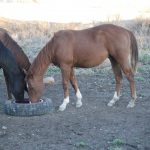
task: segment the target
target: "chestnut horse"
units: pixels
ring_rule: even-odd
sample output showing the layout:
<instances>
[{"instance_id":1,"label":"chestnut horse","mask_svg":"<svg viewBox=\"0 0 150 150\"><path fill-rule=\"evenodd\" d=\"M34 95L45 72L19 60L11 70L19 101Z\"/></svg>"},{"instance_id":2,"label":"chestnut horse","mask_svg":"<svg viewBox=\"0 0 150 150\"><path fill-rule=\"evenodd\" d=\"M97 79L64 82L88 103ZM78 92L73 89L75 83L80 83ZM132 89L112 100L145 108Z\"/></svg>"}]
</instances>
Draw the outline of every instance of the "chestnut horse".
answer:
<instances>
[{"instance_id":1,"label":"chestnut horse","mask_svg":"<svg viewBox=\"0 0 150 150\"><path fill-rule=\"evenodd\" d=\"M78 87L77 81L74 72L74 67L90 68L96 66L100 64L107 58L110 60L115 77L116 81L116 87L114 95L112 100L108 104L108 106L114 106L115 102L119 100L120 96L121 83L122 79L122 70L127 78L130 84L131 96L132 98L127 107L134 107L136 98L137 98L134 77L134 73L136 70L138 59L138 52L137 43L135 37L132 32L121 27L109 24L105 24L99 26L87 29L75 31L76 30L64 30L57 32L54 36L46 45L40 52L31 65L27 75L27 80L29 93L29 97L32 102L37 102L40 98L42 94L43 88L44 87L42 82L43 76L50 63L52 63L57 66L60 67L62 75L64 94L64 99L62 104L60 105L59 110L61 111L65 110L67 105L69 102L69 95L68 82L70 81L75 91L77 99L76 107L82 107L82 96Z\"/></svg>"},{"instance_id":2,"label":"chestnut horse","mask_svg":"<svg viewBox=\"0 0 150 150\"><path fill-rule=\"evenodd\" d=\"M0 40L4 45L5 47L11 51L14 56L16 60L17 64L21 70L23 70L27 72L31 64L30 63L28 58L22 49L17 43L17 42L14 41L5 29L0 28ZM10 82L7 80L9 80L7 76L7 74L3 68L3 71L5 79L7 89L8 99L12 99L11 91L11 87L8 85L11 85L7 82ZM25 74L24 75L25 77Z\"/></svg>"}]
</instances>

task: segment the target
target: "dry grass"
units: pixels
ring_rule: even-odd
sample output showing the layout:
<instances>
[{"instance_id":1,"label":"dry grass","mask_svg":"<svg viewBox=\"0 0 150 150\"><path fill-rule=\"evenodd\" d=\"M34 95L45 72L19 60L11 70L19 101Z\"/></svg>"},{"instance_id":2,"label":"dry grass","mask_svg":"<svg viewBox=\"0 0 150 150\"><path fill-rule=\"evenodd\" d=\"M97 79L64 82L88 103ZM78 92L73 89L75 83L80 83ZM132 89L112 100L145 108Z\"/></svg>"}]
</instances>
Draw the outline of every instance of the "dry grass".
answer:
<instances>
[{"instance_id":1,"label":"dry grass","mask_svg":"<svg viewBox=\"0 0 150 150\"><path fill-rule=\"evenodd\" d=\"M138 18L135 20L135 22L131 29L135 34L137 38L138 42L139 49L140 51L147 50L145 51L150 51L150 35L149 37L150 33L150 19L146 19Z\"/></svg>"},{"instance_id":2,"label":"dry grass","mask_svg":"<svg viewBox=\"0 0 150 150\"><path fill-rule=\"evenodd\" d=\"M20 45L31 60L32 61L33 59L44 45L48 42L53 35L53 34L59 30L66 29L80 29L91 26L90 25L90 24L83 25L79 23L72 23L68 24L62 23L53 23L47 22L31 21L33 22L23 21L11 20L3 18L0 18L0 27L6 29L10 34L13 38L13 39L17 41L19 45Z\"/></svg>"}]
</instances>

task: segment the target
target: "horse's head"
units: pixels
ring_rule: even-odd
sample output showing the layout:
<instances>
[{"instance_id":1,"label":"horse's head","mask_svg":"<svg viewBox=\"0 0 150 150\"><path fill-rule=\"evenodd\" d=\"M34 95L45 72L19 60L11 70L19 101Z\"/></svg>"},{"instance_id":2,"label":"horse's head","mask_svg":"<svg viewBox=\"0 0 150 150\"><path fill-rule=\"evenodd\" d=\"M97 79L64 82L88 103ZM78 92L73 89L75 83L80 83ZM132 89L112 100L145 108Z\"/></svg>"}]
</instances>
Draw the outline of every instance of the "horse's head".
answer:
<instances>
[{"instance_id":1,"label":"horse's head","mask_svg":"<svg viewBox=\"0 0 150 150\"><path fill-rule=\"evenodd\" d=\"M28 89L29 98L31 102L38 102L42 95L43 87L44 89L43 80L41 76L37 76L33 75L32 71L30 70L29 70L26 76L26 80Z\"/></svg>"}]
</instances>

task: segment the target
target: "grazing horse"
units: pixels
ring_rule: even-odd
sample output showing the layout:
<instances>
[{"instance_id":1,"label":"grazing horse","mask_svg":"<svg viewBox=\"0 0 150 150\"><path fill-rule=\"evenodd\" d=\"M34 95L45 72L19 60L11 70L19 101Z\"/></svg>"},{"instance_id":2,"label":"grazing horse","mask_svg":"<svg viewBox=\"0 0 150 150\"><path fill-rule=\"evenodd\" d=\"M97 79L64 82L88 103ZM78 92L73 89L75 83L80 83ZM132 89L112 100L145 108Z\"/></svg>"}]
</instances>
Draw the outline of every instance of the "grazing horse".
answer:
<instances>
[{"instance_id":1,"label":"grazing horse","mask_svg":"<svg viewBox=\"0 0 150 150\"><path fill-rule=\"evenodd\" d=\"M31 64L28 58L20 46L13 40L5 29L0 28L0 39L4 45L6 47L10 50L11 50L15 58L18 65L21 69L26 75L26 73L28 70ZM10 90L11 92L8 82L8 78L5 72L5 70L3 70L6 83L7 91L8 95L8 99L12 99L12 96ZM46 84L46 83L49 84L53 83L54 82L53 80L55 79L51 78L47 77L49 78L44 78L43 82Z\"/></svg>"},{"instance_id":2,"label":"grazing horse","mask_svg":"<svg viewBox=\"0 0 150 150\"><path fill-rule=\"evenodd\" d=\"M134 107L136 98L137 98L134 77L134 73L136 70L138 59L138 52L137 43L135 37L132 32L128 30L121 27L110 24L105 24L99 26L87 29L81 30L63 30L58 32L54 34L54 36L46 45L40 52L31 65L27 75L27 80L29 93L29 97L32 102L37 102L40 98L42 94L43 89L43 85L42 80L44 73L51 62L52 63L60 68L62 75L64 94L64 99L62 104L60 105L59 110L61 111L65 110L67 105L69 102L69 93L68 82L70 81L75 91L77 99L76 107L82 107L82 100L81 102L82 97L81 93L78 87L77 81L74 72L74 67L90 68L96 66L100 64L107 58L110 60L115 77L116 81L116 87L114 95L112 100L108 104L108 106L114 106L115 102L119 100L120 96L121 83L122 79L122 70L130 83L131 95L132 98L127 107Z\"/></svg>"},{"instance_id":3,"label":"grazing horse","mask_svg":"<svg viewBox=\"0 0 150 150\"><path fill-rule=\"evenodd\" d=\"M25 53L24 53L22 49L10 36L7 31L1 28L0 29L0 40L4 45L4 46L10 50L11 50L11 51L13 54L19 67L23 70L27 72L31 64L30 63L28 58ZM10 90L11 92L11 88L8 83L8 78L6 74L4 68L3 70L6 83L7 91L8 95L8 99L12 99L12 96Z\"/></svg>"},{"instance_id":4,"label":"grazing horse","mask_svg":"<svg viewBox=\"0 0 150 150\"><path fill-rule=\"evenodd\" d=\"M8 84L10 88L10 92L12 93L16 100L16 102L24 102L24 90L27 90L26 85L24 78L25 78L25 74L23 72L19 67L14 56L10 50L4 46L2 42L0 40L0 68L2 68L5 73L5 74L7 77Z\"/></svg>"}]
</instances>

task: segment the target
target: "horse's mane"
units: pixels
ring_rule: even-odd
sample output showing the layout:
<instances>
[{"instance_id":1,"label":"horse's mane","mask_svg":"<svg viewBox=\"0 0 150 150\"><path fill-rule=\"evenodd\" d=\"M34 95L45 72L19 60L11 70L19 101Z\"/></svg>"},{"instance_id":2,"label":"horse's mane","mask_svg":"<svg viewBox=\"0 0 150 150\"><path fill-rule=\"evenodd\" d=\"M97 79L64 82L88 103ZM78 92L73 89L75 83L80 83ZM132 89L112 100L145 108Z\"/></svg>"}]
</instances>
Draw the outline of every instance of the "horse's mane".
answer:
<instances>
[{"instance_id":1,"label":"horse's mane","mask_svg":"<svg viewBox=\"0 0 150 150\"><path fill-rule=\"evenodd\" d=\"M7 32L7 31L1 28L0 29L0 39L2 42L7 48L11 50L15 57L18 64L20 68L27 70L29 69L30 65L29 59L28 58L22 49L17 43L17 42L14 41Z\"/></svg>"},{"instance_id":2,"label":"horse's mane","mask_svg":"<svg viewBox=\"0 0 150 150\"><path fill-rule=\"evenodd\" d=\"M36 75L41 76L43 76L48 66L52 61L53 44L53 43L53 39L49 41L42 49L34 60L30 68L28 73L30 74L30 73L36 76Z\"/></svg>"},{"instance_id":3,"label":"horse's mane","mask_svg":"<svg viewBox=\"0 0 150 150\"><path fill-rule=\"evenodd\" d=\"M13 54L8 48L4 46L4 45L0 40L0 64L1 68L4 68L2 69L6 71L4 72L9 72L9 74L15 73L16 74L21 74L20 71L20 69Z\"/></svg>"}]
</instances>

